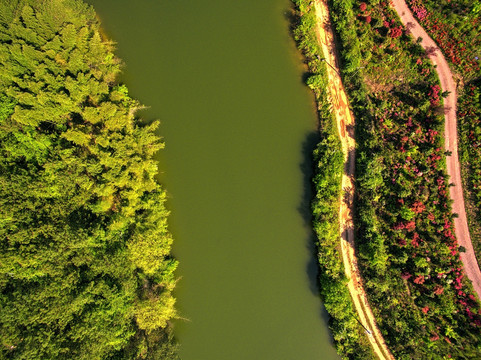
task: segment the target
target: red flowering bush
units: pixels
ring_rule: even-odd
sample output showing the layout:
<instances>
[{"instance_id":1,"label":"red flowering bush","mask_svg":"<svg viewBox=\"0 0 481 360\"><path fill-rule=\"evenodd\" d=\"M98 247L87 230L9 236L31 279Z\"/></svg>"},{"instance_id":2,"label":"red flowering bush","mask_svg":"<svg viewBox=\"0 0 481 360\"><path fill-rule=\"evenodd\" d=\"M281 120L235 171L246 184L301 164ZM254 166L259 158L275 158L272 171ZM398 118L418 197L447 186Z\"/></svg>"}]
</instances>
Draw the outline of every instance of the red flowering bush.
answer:
<instances>
[{"instance_id":1,"label":"red flowering bush","mask_svg":"<svg viewBox=\"0 0 481 360\"><path fill-rule=\"evenodd\" d=\"M480 67L479 50L481 46L481 20L480 15L473 11L473 4L471 0L459 0L455 2L448 2L440 0L406 0L407 3L421 24L433 38L451 63L455 66L455 68L465 79L470 80L480 75ZM450 17L445 15L450 13Z\"/></svg>"},{"instance_id":2,"label":"red flowering bush","mask_svg":"<svg viewBox=\"0 0 481 360\"><path fill-rule=\"evenodd\" d=\"M439 94L441 89L439 85L436 84L436 85L431 86L430 91L428 95L430 96L430 102L432 107L438 106L440 103L440 99Z\"/></svg>"},{"instance_id":3,"label":"red flowering bush","mask_svg":"<svg viewBox=\"0 0 481 360\"><path fill-rule=\"evenodd\" d=\"M425 209L426 207L423 203L419 201L415 201L412 206L411 210L417 214L418 214L422 213Z\"/></svg>"},{"instance_id":4,"label":"red flowering bush","mask_svg":"<svg viewBox=\"0 0 481 360\"><path fill-rule=\"evenodd\" d=\"M425 281L425 277L422 275L417 276L413 281L416 284L423 284Z\"/></svg>"},{"instance_id":5,"label":"red flowering bush","mask_svg":"<svg viewBox=\"0 0 481 360\"><path fill-rule=\"evenodd\" d=\"M424 7L420 6L413 6L412 8L413 12L418 19L421 20L425 19L426 18L428 14L426 9Z\"/></svg>"},{"instance_id":6,"label":"red flowering bush","mask_svg":"<svg viewBox=\"0 0 481 360\"><path fill-rule=\"evenodd\" d=\"M390 37L395 38L396 38L400 37L403 33L403 28L400 26L396 27L395 27L391 29L390 30Z\"/></svg>"}]
</instances>

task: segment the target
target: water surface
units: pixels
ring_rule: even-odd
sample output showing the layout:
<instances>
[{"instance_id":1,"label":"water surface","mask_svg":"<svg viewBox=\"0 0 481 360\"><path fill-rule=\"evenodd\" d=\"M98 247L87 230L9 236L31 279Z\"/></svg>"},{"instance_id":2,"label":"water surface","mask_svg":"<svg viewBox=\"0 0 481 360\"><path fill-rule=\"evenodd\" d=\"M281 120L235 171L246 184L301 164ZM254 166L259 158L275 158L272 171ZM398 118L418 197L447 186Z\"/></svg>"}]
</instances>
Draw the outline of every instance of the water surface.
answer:
<instances>
[{"instance_id":1,"label":"water surface","mask_svg":"<svg viewBox=\"0 0 481 360\"><path fill-rule=\"evenodd\" d=\"M310 154L316 141L316 115L312 97L302 82L302 62L289 35L287 16L290 6L289 0L213 0L209 1L189 0L90 0L97 10L107 34L117 42L118 54L126 64L123 79L133 96L151 108L142 112L142 117L161 119L160 131L167 145L159 156L161 173L159 179L168 189L171 229L175 238L174 254L180 261L176 294L179 312L187 320L175 321L175 333L181 344L182 360L291 360L338 359L329 339L326 317L317 293L315 259L312 246L312 231L309 225Z\"/></svg>"}]
</instances>

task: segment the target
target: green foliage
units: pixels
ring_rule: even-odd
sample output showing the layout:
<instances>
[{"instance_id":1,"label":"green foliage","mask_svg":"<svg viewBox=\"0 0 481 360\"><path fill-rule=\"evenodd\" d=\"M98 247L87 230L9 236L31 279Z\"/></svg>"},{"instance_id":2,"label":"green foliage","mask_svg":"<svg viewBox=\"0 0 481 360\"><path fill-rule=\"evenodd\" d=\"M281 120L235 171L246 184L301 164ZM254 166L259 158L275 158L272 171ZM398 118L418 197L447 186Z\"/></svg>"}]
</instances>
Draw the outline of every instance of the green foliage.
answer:
<instances>
[{"instance_id":1,"label":"green foliage","mask_svg":"<svg viewBox=\"0 0 481 360\"><path fill-rule=\"evenodd\" d=\"M460 97L458 103L458 123L459 147L460 159L463 165L462 170L467 216L468 215L470 235L478 262L481 262L481 159L481 150L480 146L481 136L481 81L477 80L466 84L463 96Z\"/></svg>"},{"instance_id":2,"label":"green foliage","mask_svg":"<svg viewBox=\"0 0 481 360\"><path fill-rule=\"evenodd\" d=\"M152 155L164 146L155 133L158 122L143 126L134 114L140 104L128 96L127 87L115 83L121 63L113 54L111 44L101 38L93 9L79 0L19 0L0 3L0 305L1 359L176 359L175 350L168 322L176 315L172 293L175 283L174 271L178 263L169 256L172 239L167 227L166 193L155 180L157 165Z\"/></svg>"},{"instance_id":3,"label":"green foliage","mask_svg":"<svg viewBox=\"0 0 481 360\"><path fill-rule=\"evenodd\" d=\"M355 220L359 263L374 314L385 339L395 358L410 359L441 359L447 357L466 359L476 359L481 348L479 329L481 325L480 306L469 283L464 278L453 227L443 147L443 118L440 111L439 85L433 67L422 50L408 34L387 2L348 0L331 0L330 4L333 21L342 43L342 72L349 81L344 81L356 118L356 138L358 146L356 165L357 189L356 216ZM351 65L359 63L360 67L356 71Z\"/></svg>"},{"instance_id":4,"label":"green foliage","mask_svg":"<svg viewBox=\"0 0 481 360\"><path fill-rule=\"evenodd\" d=\"M173 298L167 294L167 295L140 301L136 307L135 314L137 323L139 328L148 332L154 331L160 328L165 328L167 325L167 321L175 316L175 311L173 307L175 302Z\"/></svg>"},{"instance_id":5,"label":"green foliage","mask_svg":"<svg viewBox=\"0 0 481 360\"><path fill-rule=\"evenodd\" d=\"M318 256L320 271L320 277L319 282L321 295L324 305L330 316L329 324L337 351L343 358L356 359L375 359L363 329L357 320L351 297L348 288L340 249L339 214L341 191L341 183L344 160L339 135L330 108L327 91L327 81L326 64L321 61L322 55L315 32L316 18L312 2L304 0L296 0L296 7L297 22L293 32L299 48L304 54L309 71L306 83L314 92L318 108L321 140L314 151L314 159L315 173L313 180L315 191L315 197L312 202L313 226L317 236Z\"/></svg>"},{"instance_id":6,"label":"green foliage","mask_svg":"<svg viewBox=\"0 0 481 360\"><path fill-rule=\"evenodd\" d=\"M11 116L14 111L16 105L14 100L7 97L1 94L0 99L0 123L3 123L10 116Z\"/></svg>"}]
</instances>

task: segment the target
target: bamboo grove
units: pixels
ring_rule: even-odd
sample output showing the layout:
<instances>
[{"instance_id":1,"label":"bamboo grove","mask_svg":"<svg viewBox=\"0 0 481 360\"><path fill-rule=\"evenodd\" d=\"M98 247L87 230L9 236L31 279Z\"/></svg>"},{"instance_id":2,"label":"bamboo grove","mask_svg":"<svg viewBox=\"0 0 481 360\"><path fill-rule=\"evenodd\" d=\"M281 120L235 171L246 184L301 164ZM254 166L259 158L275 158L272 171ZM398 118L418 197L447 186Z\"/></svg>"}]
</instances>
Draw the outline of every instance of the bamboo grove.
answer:
<instances>
[{"instance_id":1,"label":"bamboo grove","mask_svg":"<svg viewBox=\"0 0 481 360\"><path fill-rule=\"evenodd\" d=\"M113 54L113 44L101 37L98 21L92 8L78 0L14 0L0 2L0 257L0 305L1 359L175 359L168 321L176 315L172 291L175 284L174 271L178 263L169 256L172 239L167 227L166 193L155 180L157 165L152 156L164 145L155 133L157 122L145 125L134 115L141 104L129 97L126 87L116 82L122 63Z\"/></svg>"}]
</instances>

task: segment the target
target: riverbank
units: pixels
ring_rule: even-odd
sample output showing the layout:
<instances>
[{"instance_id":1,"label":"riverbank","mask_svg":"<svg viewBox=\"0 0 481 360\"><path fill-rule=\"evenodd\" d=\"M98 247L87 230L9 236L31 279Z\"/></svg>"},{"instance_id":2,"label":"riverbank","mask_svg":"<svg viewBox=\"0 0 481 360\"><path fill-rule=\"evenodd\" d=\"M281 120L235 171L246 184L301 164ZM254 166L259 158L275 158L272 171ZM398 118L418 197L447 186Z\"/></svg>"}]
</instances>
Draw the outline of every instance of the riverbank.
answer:
<instances>
[{"instance_id":1,"label":"riverbank","mask_svg":"<svg viewBox=\"0 0 481 360\"><path fill-rule=\"evenodd\" d=\"M338 352L343 356L355 359L366 359L375 358L368 344L371 340L375 354L384 359L383 352L378 344L380 334L368 309L361 283L356 271L351 271L355 261L353 246L352 210L354 195L353 175L354 171L354 146L353 131L354 121L338 73L334 42L328 16L326 3L321 2L297 1L298 25L294 31L299 47L305 56L310 73L306 83L315 93L318 106L321 138L322 139L315 152L316 173L314 177L314 185L317 192L312 205L314 216L313 224L318 237L318 251L320 270L320 292L327 310L331 316L330 325ZM375 336L367 336L367 331Z\"/></svg>"},{"instance_id":2,"label":"riverbank","mask_svg":"<svg viewBox=\"0 0 481 360\"><path fill-rule=\"evenodd\" d=\"M359 270L355 249L355 226L353 222L355 191L355 162L356 158L355 119L350 107L340 74L339 60L332 27L330 21L327 0L317 0L314 5L317 21L318 38L321 46L323 56L328 65L327 70L329 82L329 100L333 108L334 115L341 141L344 160L341 188L339 217L340 223L341 250L345 272L348 279L348 287L353 303L362 325L368 333L368 338L374 351L379 359L394 359L387 347L370 307Z\"/></svg>"}]
</instances>

